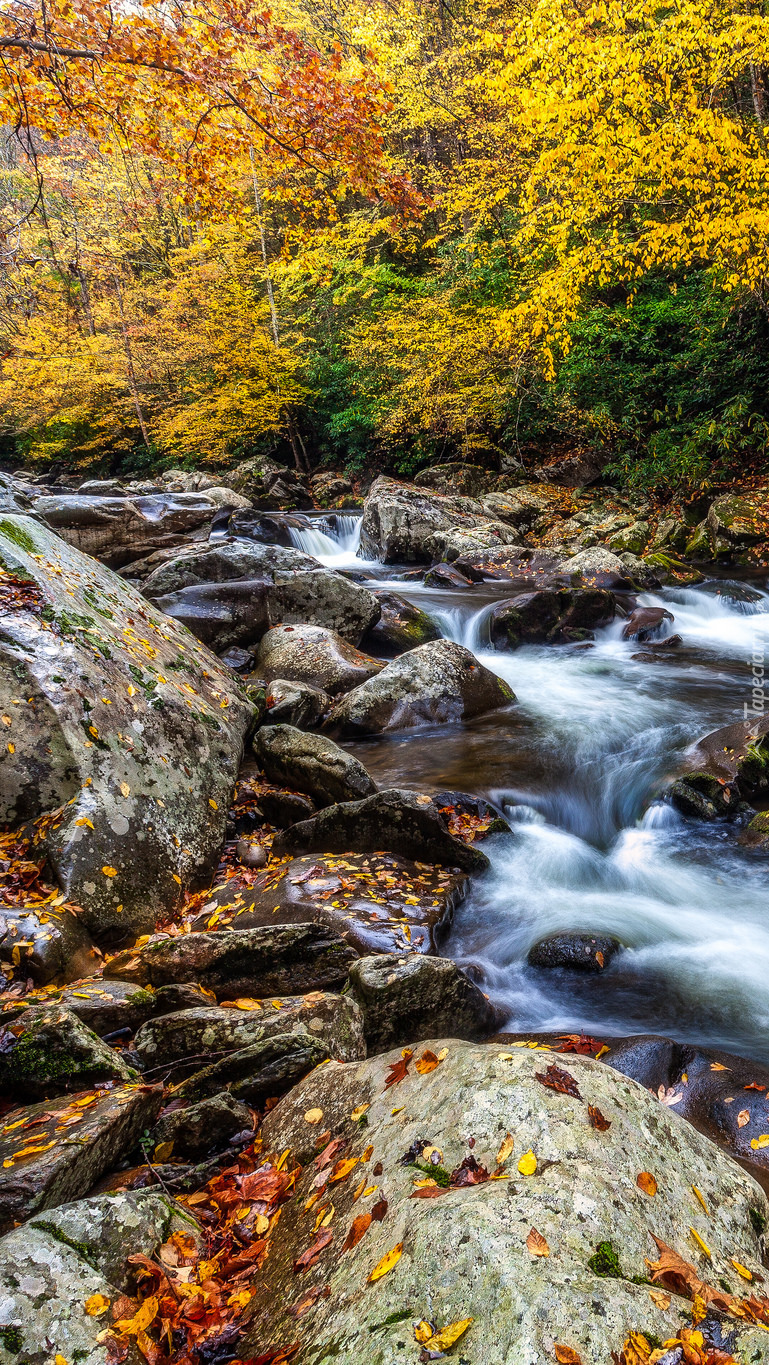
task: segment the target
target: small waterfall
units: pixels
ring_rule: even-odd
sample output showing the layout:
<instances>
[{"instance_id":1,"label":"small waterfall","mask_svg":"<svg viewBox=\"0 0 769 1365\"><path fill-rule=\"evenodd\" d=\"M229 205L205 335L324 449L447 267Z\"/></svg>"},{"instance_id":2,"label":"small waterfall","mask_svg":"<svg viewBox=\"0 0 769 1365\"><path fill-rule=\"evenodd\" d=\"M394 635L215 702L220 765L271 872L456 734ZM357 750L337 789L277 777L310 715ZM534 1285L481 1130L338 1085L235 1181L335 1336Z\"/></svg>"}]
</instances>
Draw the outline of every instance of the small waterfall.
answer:
<instances>
[{"instance_id":1,"label":"small waterfall","mask_svg":"<svg viewBox=\"0 0 769 1365\"><path fill-rule=\"evenodd\" d=\"M362 522L362 515L353 513L333 513L317 519L303 527L290 527L289 532L292 545L317 559L324 564L334 568L352 567L364 563L358 559Z\"/></svg>"}]
</instances>

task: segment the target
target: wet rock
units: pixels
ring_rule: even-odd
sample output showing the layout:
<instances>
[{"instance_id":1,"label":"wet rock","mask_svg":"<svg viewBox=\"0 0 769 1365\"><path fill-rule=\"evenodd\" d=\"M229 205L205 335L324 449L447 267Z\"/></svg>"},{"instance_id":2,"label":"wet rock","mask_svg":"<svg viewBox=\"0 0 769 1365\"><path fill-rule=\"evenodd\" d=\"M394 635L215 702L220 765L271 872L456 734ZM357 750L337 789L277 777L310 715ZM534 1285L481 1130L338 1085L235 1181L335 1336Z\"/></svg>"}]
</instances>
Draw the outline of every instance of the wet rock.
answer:
<instances>
[{"instance_id":1,"label":"wet rock","mask_svg":"<svg viewBox=\"0 0 769 1365\"><path fill-rule=\"evenodd\" d=\"M422 1317L441 1326L472 1317L468 1335L453 1353L478 1365L504 1365L552 1360L556 1342L589 1362L609 1361L641 1323L646 1336L668 1341L681 1327L678 1297L667 1308L650 1298L648 1260L656 1259L655 1235L696 1265L705 1280L739 1297L746 1291L732 1260L762 1274L761 1247L749 1210L763 1220L769 1211L764 1194L748 1174L636 1084L585 1056L567 1059L582 1099L548 1089L536 1077L548 1064L542 1053L432 1038L427 1045L437 1055L446 1047L446 1059L425 1075L413 1066L396 1088L384 1088L389 1069L401 1060L400 1049L346 1068L332 1063L306 1079L271 1112L264 1125L265 1143L311 1162L280 1222L280 1253L272 1252L265 1265L251 1329L238 1348L242 1353L292 1339L289 1307L312 1285L331 1288L302 1319L303 1350L320 1361L332 1352L335 1365L385 1365L414 1356L413 1324ZM314 1163L314 1131L303 1116L318 1107L328 1130L349 1142L344 1156L359 1159L370 1144L381 1172L375 1181L389 1203L383 1222L373 1221L357 1246L340 1257L341 1235L362 1207L352 1203L355 1179L334 1187L335 1222L340 1230L297 1288L291 1261L308 1247L308 1217L301 1211L319 1171ZM412 1148L428 1141L440 1152L442 1169L450 1173L471 1158L490 1173L507 1133L515 1137L515 1151L507 1166L512 1178L462 1186L433 1199L412 1198L415 1180L425 1174L402 1163ZM734 1354L742 1361L766 1361L769 1351L764 1332L735 1322ZM621 1278L600 1275L594 1261L599 1244L610 1244ZM393 1270L371 1285L370 1272L392 1247L402 1244L404 1252ZM550 1257L533 1256L526 1245L532 1228L548 1243ZM538 1168L533 1176L519 1175L515 1165L528 1149L537 1155ZM661 1194L651 1199L636 1183L643 1170L655 1174ZM587 1121L586 1105L600 1109L612 1126L601 1133ZM689 1226L708 1242L713 1262L700 1260ZM707 1220L691 1188L695 1184L717 1216ZM349 1117L361 1104L369 1104L362 1131Z\"/></svg>"},{"instance_id":2,"label":"wet rock","mask_svg":"<svg viewBox=\"0 0 769 1365\"><path fill-rule=\"evenodd\" d=\"M128 1085L100 1094L87 1091L85 1096L68 1096L42 1102L22 1111L14 1110L5 1115L0 1134L0 1231L7 1231L13 1224L86 1194L103 1174L114 1167L133 1148L143 1130L155 1120L162 1100L159 1088ZM38 1150L25 1156L15 1155L30 1144ZM15 1126L23 1118L24 1126ZM79 1106L78 1099L88 1102Z\"/></svg>"},{"instance_id":3,"label":"wet rock","mask_svg":"<svg viewBox=\"0 0 769 1365\"><path fill-rule=\"evenodd\" d=\"M357 955L339 938L320 925L304 923L238 931L216 931L156 940L136 950L119 953L105 964L105 976L155 986L194 982L213 992L218 999L298 994L341 985Z\"/></svg>"},{"instance_id":4,"label":"wet rock","mask_svg":"<svg viewBox=\"0 0 769 1365\"><path fill-rule=\"evenodd\" d=\"M381 613L379 621L368 631L362 643L367 651L387 657L394 657L420 645L441 638L440 630L430 616L405 598L388 591L378 591L376 595L379 601Z\"/></svg>"},{"instance_id":5,"label":"wet rock","mask_svg":"<svg viewBox=\"0 0 769 1365\"><path fill-rule=\"evenodd\" d=\"M226 1090L197 1103L177 1108L170 1108L163 1113L151 1133L151 1139L155 1147L171 1147L174 1158L201 1159L213 1153L221 1151L238 1135L252 1130L254 1121L252 1111L242 1103L234 1099Z\"/></svg>"},{"instance_id":6,"label":"wet rock","mask_svg":"<svg viewBox=\"0 0 769 1365\"><path fill-rule=\"evenodd\" d=\"M334 631L315 625L279 625L269 630L260 643L258 658L258 669L267 677L312 684L333 695L347 691L380 672L382 666L380 662L360 652Z\"/></svg>"},{"instance_id":7,"label":"wet rock","mask_svg":"<svg viewBox=\"0 0 769 1365\"><path fill-rule=\"evenodd\" d=\"M570 586L557 578L562 564L572 557L570 552L557 548L537 549L510 547L499 550L478 552L464 556L456 561L454 566L474 581L511 581L522 591L552 585L557 580L556 586Z\"/></svg>"},{"instance_id":8,"label":"wet rock","mask_svg":"<svg viewBox=\"0 0 769 1365\"><path fill-rule=\"evenodd\" d=\"M248 674L253 670L255 663L255 653L237 646L232 646L220 655L220 661L233 671L239 674Z\"/></svg>"},{"instance_id":9,"label":"wet rock","mask_svg":"<svg viewBox=\"0 0 769 1365\"><path fill-rule=\"evenodd\" d=\"M309 520L305 515L280 512L272 513L251 509L234 511L221 526L216 526L233 539L249 539L266 544L273 544L295 549L291 534L292 530L308 529Z\"/></svg>"},{"instance_id":10,"label":"wet rock","mask_svg":"<svg viewBox=\"0 0 769 1365\"><path fill-rule=\"evenodd\" d=\"M13 965L15 956L19 959L14 975L31 979L36 984L42 986L54 981L69 981L89 973L98 967L99 961L91 939L80 919L70 911L48 906L17 906L0 903L0 958Z\"/></svg>"},{"instance_id":11,"label":"wet rock","mask_svg":"<svg viewBox=\"0 0 769 1365\"><path fill-rule=\"evenodd\" d=\"M489 862L483 853L454 839L448 833L429 797L408 790L390 789L359 801L330 806L311 819L299 822L276 836L273 846L275 852L363 853L387 850L407 858L473 871L486 870Z\"/></svg>"},{"instance_id":12,"label":"wet rock","mask_svg":"<svg viewBox=\"0 0 769 1365\"><path fill-rule=\"evenodd\" d=\"M143 589L149 598L163 600L165 610L172 606L176 615L187 603L190 614L198 603L202 612L206 604L223 612L228 606L243 624L237 639L234 625L227 640L219 646L254 643L266 629L279 623L313 624L332 630L357 645L367 629L379 618L379 603L368 589L326 568L317 560L298 550L237 539L189 549L151 573ZM250 618L246 612L249 594L253 600Z\"/></svg>"},{"instance_id":13,"label":"wet rock","mask_svg":"<svg viewBox=\"0 0 769 1365\"><path fill-rule=\"evenodd\" d=\"M27 583L19 597L6 579L0 663L0 706L9 719L0 756L0 819L4 824L39 819L38 850L46 856L67 899L83 908L83 924L101 942L123 941L153 927L158 913L171 914L189 886L215 867L224 835L225 815L233 790L252 709L231 672L116 575L64 543L31 518L0 517L0 556L9 574Z\"/></svg>"},{"instance_id":14,"label":"wet rock","mask_svg":"<svg viewBox=\"0 0 769 1365\"><path fill-rule=\"evenodd\" d=\"M266 866L268 859L268 854L262 846L246 839L240 839L236 846L236 855L239 861L243 866L256 869Z\"/></svg>"},{"instance_id":15,"label":"wet rock","mask_svg":"<svg viewBox=\"0 0 769 1365\"><path fill-rule=\"evenodd\" d=\"M330 1055L347 1062L365 1056L361 1015L355 1001L343 996L317 991L307 997L281 997L249 1002L250 1008L217 1006L181 1011L149 1020L137 1033L134 1049L145 1070L159 1075L161 1070L174 1080L200 1069L200 1058L216 1059L280 1034L307 1033L327 1044Z\"/></svg>"},{"instance_id":16,"label":"wet rock","mask_svg":"<svg viewBox=\"0 0 769 1365\"><path fill-rule=\"evenodd\" d=\"M518 533L502 521L478 519L473 527L462 526L443 529L432 534L424 543L424 550L434 559L444 561L440 566L443 571L444 582L436 585L448 586L448 569L453 561L470 554L497 549L501 546L521 548ZM433 570L426 577L425 582L433 583Z\"/></svg>"},{"instance_id":17,"label":"wet rock","mask_svg":"<svg viewBox=\"0 0 769 1365\"><path fill-rule=\"evenodd\" d=\"M491 637L495 647L513 649L528 643L568 643L591 638L594 630L609 623L615 615L616 601L613 593L600 588L576 590L551 588L518 595L498 605L494 610L490 621Z\"/></svg>"},{"instance_id":18,"label":"wet rock","mask_svg":"<svg viewBox=\"0 0 769 1365\"><path fill-rule=\"evenodd\" d=\"M685 549L686 557L697 561L704 561L713 559L713 549L709 524L707 519L702 521L695 527L686 544Z\"/></svg>"},{"instance_id":19,"label":"wet rock","mask_svg":"<svg viewBox=\"0 0 769 1365\"><path fill-rule=\"evenodd\" d=\"M259 794L259 808L267 822L279 828L284 828L311 817L315 813L316 805L308 796L293 792L261 787Z\"/></svg>"},{"instance_id":20,"label":"wet rock","mask_svg":"<svg viewBox=\"0 0 769 1365\"><path fill-rule=\"evenodd\" d=\"M270 626L270 618L266 584L253 580L245 580L240 582L216 583L187 587L176 592L154 598L154 602L163 613L184 627L208 648L221 655L232 649L255 643Z\"/></svg>"},{"instance_id":21,"label":"wet rock","mask_svg":"<svg viewBox=\"0 0 769 1365\"><path fill-rule=\"evenodd\" d=\"M597 546L582 550L561 564L559 571L566 575L579 575L584 583L592 583L597 586L612 587L630 586L627 567L621 558L611 550Z\"/></svg>"},{"instance_id":22,"label":"wet rock","mask_svg":"<svg viewBox=\"0 0 769 1365\"><path fill-rule=\"evenodd\" d=\"M59 1004L28 1008L15 1020L5 1026L0 1034L0 1093L15 1099L36 1100L47 1096L86 1089L99 1082L112 1081L127 1083L138 1079L137 1073L75 1015Z\"/></svg>"},{"instance_id":23,"label":"wet rock","mask_svg":"<svg viewBox=\"0 0 769 1365\"><path fill-rule=\"evenodd\" d=\"M622 634L623 639L633 639L643 643L660 634L666 629L665 623L675 619L672 613L662 607L640 607L633 611L624 624Z\"/></svg>"},{"instance_id":24,"label":"wet rock","mask_svg":"<svg viewBox=\"0 0 769 1365\"><path fill-rule=\"evenodd\" d=\"M361 547L363 555L390 563L429 563L434 556L427 543L435 532L459 530L463 526L470 528L480 521L489 519L480 504L468 498L447 496L412 485L403 484L381 476L374 482L365 501L361 533Z\"/></svg>"},{"instance_id":25,"label":"wet rock","mask_svg":"<svg viewBox=\"0 0 769 1365\"><path fill-rule=\"evenodd\" d=\"M422 725L435 725L469 719L508 705L515 700L514 694L507 684L478 661L470 651L452 641L438 640L418 647L390 662L378 675L357 687L339 702L330 713L327 724L333 732L351 736L407 729Z\"/></svg>"},{"instance_id":26,"label":"wet rock","mask_svg":"<svg viewBox=\"0 0 769 1365\"><path fill-rule=\"evenodd\" d=\"M738 795L748 801L762 801L769 792L769 717L761 711L753 717L719 729L700 739L688 753L693 769L715 776L728 785L734 783ZM763 690L758 688L757 704L763 708Z\"/></svg>"},{"instance_id":27,"label":"wet rock","mask_svg":"<svg viewBox=\"0 0 769 1365\"><path fill-rule=\"evenodd\" d=\"M602 972L622 948L621 942L616 938L605 935L592 935L581 933L564 932L548 935L531 947L527 958L529 965L542 968L561 968L589 972Z\"/></svg>"},{"instance_id":28,"label":"wet rock","mask_svg":"<svg viewBox=\"0 0 769 1365\"><path fill-rule=\"evenodd\" d=\"M608 549L618 554L629 552L635 555L640 555L644 549L650 537L650 527L648 522L644 520L637 520L613 535L608 542Z\"/></svg>"},{"instance_id":29,"label":"wet rock","mask_svg":"<svg viewBox=\"0 0 769 1365\"><path fill-rule=\"evenodd\" d=\"M731 785L707 771L694 771L686 774L670 786L668 795L675 808L685 815L699 819L710 820L733 813L736 807L735 793Z\"/></svg>"},{"instance_id":30,"label":"wet rock","mask_svg":"<svg viewBox=\"0 0 769 1365\"><path fill-rule=\"evenodd\" d=\"M369 1053L380 1052L389 1048L439 1034L473 1040L489 1034L497 1024L497 1015L480 988L451 960L413 954L366 956L354 964L350 972L348 991L362 1012L364 1033Z\"/></svg>"},{"instance_id":31,"label":"wet rock","mask_svg":"<svg viewBox=\"0 0 769 1365\"><path fill-rule=\"evenodd\" d=\"M443 791L433 794L431 800L438 810L446 825L456 837L461 837L462 823L470 820L474 822L473 828L474 838L476 842L494 834L512 834L510 825L489 802L482 798L460 792Z\"/></svg>"},{"instance_id":32,"label":"wet rock","mask_svg":"<svg viewBox=\"0 0 769 1365\"><path fill-rule=\"evenodd\" d=\"M731 553L734 549L750 546L769 539L769 504L766 490L760 490L756 493L740 495L728 494L718 498L712 503L707 516L707 524L712 544L719 553Z\"/></svg>"},{"instance_id":33,"label":"wet rock","mask_svg":"<svg viewBox=\"0 0 769 1365\"><path fill-rule=\"evenodd\" d=\"M447 562L439 562L428 571L424 579L425 586L430 587L450 589L458 589L467 588L473 586L473 580L460 571L456 566Z\"/></svg>"},{"instance_id":34,"label":"wet rock","mask_svg":"<svg viewBox=\"0 0 769 1365\"><path fill-rule=\"evenodd\" d=\"M120 568L139 558L157 550L181 543L189 532L208 525L218 506L203 493L159 493L154 495L130 497L82 497L75 495L44 495L35 499L34 512L68 544L76 550L100 560L111 568Z\"/></svg>"},{"instance_id":35,"label":"wet rock","mask_svg":"<svg viewBox=\"0 0 769 1365\"><path fill-rule=\"evenodd\" d=\"M289 784L310 795L318 806L325 806L340 802L359 800L376 792L376 786L363 765L326 736L306 733L289 725L265 725L257 732L253 747L259 766L269 781L278 784Z\"/></svg>"},{"instance_id":36,"label":"wet rock","mask_svg":"<svg viewBox=\"0 0 769 1365\"><path fill-rule=\"evenodd\" d=\"M196 1073L180 1085L176 1093L179 1099L193 1101L217 1094L226 1088L236 1100L253 1105L263 1103L265 1099L283 1095L312 1070L330 1057L329 1049L323 1041L304 1031L279 1034L231 1053Z\"/></svg>"},{"instance_id":37,"label":"wet rock","mask_svg":"<svg viewBox=\"0 0 769 1365\"><path fill-rule=\"evenodd\" d=\"M270 871L249 885L234 878L215 890L211 900L193 922L193 929L233 926L240 929L264 925L313 921L324 923L360 953L411 951L434 953L450 927L455 909L466 893L468 879L464 873L440 869L393 855L346 855L342 857L317 854L294 859L277 873Z\"/></svg>"},{"instance_id":38,"label":"wet rock","mask_svg":"<svg viewBox=\"0 0 769 1365\"><path fill-rule=\"evenodd\" d=\"M299 682L282 679L273 679L267 689L265 701L266 709L270 723L274 725L284 724L302 729L311 729L320 723L333 705L332 699L329 693L306 682Z\"/></svg>"},{"instance_id":39,"label":"wet rock","mask_svg":"<svg viewBox=\"0 0 769 1365\"><path fill-rule=\"evenodd\" d=\"M20 1001L8 1001L0 1011L0 1025L4 1025L23 1014L25 1010L37 1006L48 1007L59 1006L78 1018L87 1028L100 1037L118 1032L122 1035L133 1033L157 1008L157 993L125 983L94 976L74 983L70 988L64 987L57 991L33 992Z\"/></svg>"},{"instance_id":40,"label":"wet rock","mask_svg":"<svg viewBox=\"0 0 769 1365\"><path fill-rule=\"evenodd\" d=\"M769 853L769 812L761 812L752 818L746 828L739 836L739 842L747 847L757 851Z\"/></svg>"},{"instance_id":41,"label":"wet rock","mask_svg":"<svg viewBox=\"0 0 769 1365\"><path fill-rule=\"evenodd\" d=\"M643 563L655 576L661 585L675 584L685 586L695 585L702 582L703 575L699 570L695 569L686 561L666 551L657 551L643 556Z\"/></svg>"}]
</instances>

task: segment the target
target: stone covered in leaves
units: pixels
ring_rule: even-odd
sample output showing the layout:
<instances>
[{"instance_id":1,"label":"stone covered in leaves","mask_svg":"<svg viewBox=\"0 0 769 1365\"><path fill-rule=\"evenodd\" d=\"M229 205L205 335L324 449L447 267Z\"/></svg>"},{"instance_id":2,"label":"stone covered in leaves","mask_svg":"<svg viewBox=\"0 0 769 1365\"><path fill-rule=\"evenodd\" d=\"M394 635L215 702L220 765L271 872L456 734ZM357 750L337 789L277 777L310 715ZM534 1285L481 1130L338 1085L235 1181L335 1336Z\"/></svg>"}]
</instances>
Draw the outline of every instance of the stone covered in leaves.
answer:
<instances>
[{"instance_id":1,"label":"stone covered in leaves","mask_svg":"<svg viewBox=\"0 0 769 1365\"><path fill-rule=\"evenodd\" d=\"M476 1365L518 1365L531 1361L610 1361L633 1331L662 1342L677 1337L698 1283L716 1304L741 1301L764 1286L747 1282L735 1263L750 1275L763 1274L759 1227L769 1212L765 1195L752 1178L638 1085L583 1056L568 1057L568 1073L580 1095L542 1085L536 1073L547 1074L548 1054L523 1047L480 1046L443 1039L345 1067L331 1063L302 1082L265 1119L263 1139L275 1151L291 1148L307 1166L293 1201L285 1208L253 1300L254 1324L238 1351L300 1339L309 1359L333 1358L337 1365L391 1365L417 1356L413 1326L424 1321L439 1328L473 1319L458 1351ZM769 1338L746 1316L727 1315L724 1326L737 1333L731 1349L741 1362L769 1361ZM334 1153L317 1157L313 1118L319 1110ZM314 1232L320 1211L334 1204L325 1242ZM603 1115L609 1127L595 1126L589 1108ZM357 1240L352 1224L362 1216L366 1224ZM329 1170L348 1175L331 1185Z\"/></svg>"},{"instance_id":2,"label":"stone covered in leaves","mask_svg":"<svg viewBox=\"0 0 769 1365\"><path fill-rule=\"evenodd\" d=\"M0 519L0 594L4 601L3 641L0 645L0 705L3 727L0 816L6 823L38 818L40 844L69 900L83 907L86 924L96 934L119 940L154 926L155 917L180 903L185 887L213 866L224 836L224 823L252 710L234 677L184 631L110 571L68 545L31 518L7 516Z\"/></svg>"},{"instance_id":3,"label":"stone covered in leaves","mask_svg":"<svg viewBox=\"0 0 769 1365\"><path fill-rule=\"evenodd\" d=\"M91 939L80 918L67 907L61 908L50 905L12 905L0 903L0 957L25 977L42 986L54 980L71 981L96 969L98 961Z\"/></svg>"}]
</instances>

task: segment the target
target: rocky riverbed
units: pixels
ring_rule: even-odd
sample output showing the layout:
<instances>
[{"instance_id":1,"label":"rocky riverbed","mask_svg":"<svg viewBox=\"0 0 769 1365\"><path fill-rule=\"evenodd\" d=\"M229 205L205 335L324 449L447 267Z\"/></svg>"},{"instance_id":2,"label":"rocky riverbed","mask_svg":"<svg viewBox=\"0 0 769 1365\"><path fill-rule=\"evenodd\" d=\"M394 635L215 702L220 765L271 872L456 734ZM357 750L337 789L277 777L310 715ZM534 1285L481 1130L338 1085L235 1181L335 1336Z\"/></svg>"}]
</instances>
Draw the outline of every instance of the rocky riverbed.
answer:
<instances>
[{"instance_id":1,"label":"rocky riverbed","mask_svg":"<svg viewBox=\"0 0 769 1365\"><path fill-rule=\"evenodd\" d=\"M302 480L252 463L225 477L180 474L133 485L2 477L0 523L0 855L2 935L0 1013L0 1364L202 1365L455 1360L466 1365L661 1361L714 1365L769 1360L766 1227L769 1180L769 718L763 708L763 653L769 641L769 489L720 496L679 519L626 503L614 491L506 481L470 467L439 470L411 485L378 478L357 510L344 479Z\"/></svg>"}]
</instances>

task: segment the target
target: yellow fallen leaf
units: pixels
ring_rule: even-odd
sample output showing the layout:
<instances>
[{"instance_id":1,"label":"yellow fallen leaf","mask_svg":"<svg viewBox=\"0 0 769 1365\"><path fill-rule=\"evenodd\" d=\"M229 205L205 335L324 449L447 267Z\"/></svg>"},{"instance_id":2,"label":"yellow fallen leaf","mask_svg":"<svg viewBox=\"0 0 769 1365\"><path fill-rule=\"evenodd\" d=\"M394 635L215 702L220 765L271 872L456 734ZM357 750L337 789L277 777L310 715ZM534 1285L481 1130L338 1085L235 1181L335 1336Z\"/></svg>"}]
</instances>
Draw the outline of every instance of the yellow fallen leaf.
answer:
<instances>
[{"instance_id":1,"label":"yellow fallen leaf","mask_svg":"<svg viewBox=\"0 0 769 1365\"><path fill-rule=\"evenodd\" d=\"M649 1295L652 1301L660 1310L665 1311L670 1307L671 1301L671 1295L664 1291L656 1289L649 1290Z\"/></svg>"},{"instance_id":2,"label":"yellow fallen leaf","mask_svg":"<svg viewBox=\"0 0 769 1365\"><path fill-rule=\"evenodd\" d=\"M422 1320L414 1327L414 1337L418 1343L423 1344L429 1341L434 1336L434 1328L429 1322Z\"/></svg>"},{"instance_id":3,"label":"yellow fallen leaf","mask_svg":"<svg viewBox=\"0 0 769 1365\"><path fill-rule=\"evenodd\" d=\"M153 1152L153 1161L163 1162L168 1161L172 1154L174 1145L172 1141L158 1143Z\"/></svg>"},{"instance_id":4,"label":"yellow fallen leaf","mask_svg":"<svg viewBox=\"0 0 769 1365\"><path fill-rule=\"evenodd\" d=\"M126 782L120 782L120 790L123 797L128 797L130 793L130 785Z\"/></svg>"},{"instance_id":5,"label":"yellow fallen leaf","mask_svg":"<svg viewBox=\"0 0 769 1365\"><path fill-rule=\"evenodd\" d=\"M639 1189L641 1189L647 1196L652 1197L656 1196L658 1188L656 1178L649 1172L643 1171L638 1174L636 1182Z\"/></svg>"},{"instance_id":6,"label":"yellow fallen leaf","mask_svg":"<svg viewBox=\"0 0 769 1365\"><path fill-rule=\"evenodd\" d=\"M711 1071L728 1071L731 1069L726 1066L722 1064L715 1062L711 1062L710 1067Z\"/></svg>"},{"instance_id":7,"label":"yellow fallen leaf","mask_svg":"<svg viewBox=\"0 0 769 1365\"><path fill-rule=\"evenodd\" d=\"M731 1258L731 1263L734 1268L742 1278L748 1281L752 1281L754 1277L752 1272L746 1267L740 1263L735 1258Z\"/></svg>"},{"instance_id":8,"label":"yellow fallen leaf","mask_svg":"<svg viewBox=\"0 0 769 1365\"><path fill-rule=\"evenodd\" d=\"M521 1156L517 1168L520 1174L526 1176L532 1175L536 1172L537 1166L537 1159L532 1150L530 1150Z\"/></svg>"},{"instance_id":9,"label":"yellow fallen leaf","mask_svg":"<svg viewBox=\"0 0 769 1365\"><path fill-rule=\"evenodd\" d=\"M430 1349L445 1351L463 1336L473 1321L472 1316L464 1319L453 1322L434 1334L430 1339Z\"/></svg>"},{"instance_id":10,"label":"yellow fallen leaf","mask_svg":"<svg viewBox=\"0 0 769 1365\"><path fill-rule=\"evenodd\" d=\"M145 1330L154 1320L157 1315L159 1307L159 1299L155 1296L151 1296L144 1301L133 1318L120 1320L114 1324L113 1330L124 1336L137 1336Z\"/></svg>"},{"instance_id":11,"label":"yellow fallen leaf","mask_svg":"<svg viewBox=\"0 0 769 1365\"><path fill-rule=\"evenodd\" d=\"M526 1239L526 1245L530 1254L535 1257L549 1257L550 1253L549 1245L543 1235L536 1229L532 1227Z\"/></svg>"},{"instance_id":12,"label":"yellow fallen leaf","mask_svg":"<svg viewBox=\"0 0 769 1365\"><path fill-rule=\"evenodd\" d=\"M56 1139L42 1145L32 1145L24 1147L14 1154L14 1161L23 1157L44 1152L56 1145Z\"/></svg>"},{"instance_id":13,"label":"yellow fallen leaf","mask_svg":"<svg viewBox=\"0 0 769 1365\"><path fill-rule=\"evenodd\" d=\"M368 1280L369 1283L374 1283L391 1271L401 1258L403 1247L403 1243L398 1243L381 1259L369 1275Z\"/></svg>"},{"instance_id":14,"label":"yellow fallen leaf","mask_svg":"<svg viewBox=\"0 0 769 1365\"><path fill-rule=\"evenodd\" d=\"M371 1106L367 1103L363 1104L358 1106L350 1113L350 1119L354 1122L358 1122Z\"/></svg>"},{"instance_id":15,"label":"yellow fallen leaf","mask_svg":"<svg viewBox=\"0 0 769 1365\"><path fill-rule=\"evenodd\" d=\"M100 1293L95 1293L85 1300L84 1306L86 1314L93 1317L102 1315L110 1306L110 1301L107 1297Z\"/></svg>"},{"instance_id":16,"label":"yellow fallen leaf","mask_svg":"<svg viewBox=\"0 0 769 1365\"><path fill-rule=\"evenodd\" d=\"M750 1145L752 1149L757 1150L762 1149L769 1145L769 1134L762 1134L755 1138L751 1139Z\"/></svg>"},{"instance_id":17,"label":"yellow fallen leaf","mask_svg":"<svg viewBox=\"0 0 769 1365\"><path fill-rule=\"evenodd\" d=\"M104 875L110 878L114 877L118 875L118 871L113 867L107 865L101 868Z\"/></svg>"},{"instance_id":18,"label":"yellow fallen leaf","mask_svg":"<svg viewBox=\"0 0 769 1365\"><path fill-rule=\"evenodd\" d=\"M690 1227L690 1233L694 1240L705 1256L712 1260L712 1253L710 1249L696 1230L692 1227Z\"/></svg>"},{"instance_id":19,"label":"yellow fallen leaf","mask_svg":"<svg viewBox=\"0 0 769 1365\"><path fill-rule=\"evenodd\" d=\"M555 1343L553 1348L556 1359L560 1365L583 1365L582 1359L578 1353L571 1347L559 1343Z\"/></svg>"},{"instance_id":20,"label":"yellow fallen leaf","mask_svg":"<svg viewBox=\"0 0 769 1365\"><path fill-rule=\"evenodd\" d=\"M623 1347L623 1359L627 1365L646 1365L652 1355L652 1348L647 1340L641 1333L631 1332L629 1336L625 1341Z\"/></svg>"},{"instance_id":21,"label":"yellow fallen leaf","mask_svg":"<svg viewBox=\"0 0 769 1365\"><path fill-rule=\"evenodd\" d=\"M497 1154L496 1160L496 1164L500 1166L504 1165L511 1155L514 1148L514 1140L509 1132L502 1143Z\"/></svg>"},{"instance_id":22,"label":"yellow fallen leaf","mask_svg":"<svg viewBox=\"0 0 769 1365\"><path fill-rule=\"evenodd\" d=\"M262 1003L256 999L246 998L239 998L231 1001L223 1001L221 1007L224 1008L236 1008L246 1011L262 1010Z\"/></svg>"},{"instance_id":23,"label":"yellow fallen leaf","mask_svg":"<svg viewBox=\"0 0 769 1365\"><path fill-rule=\"evenodd\" d=\"M704 1211L709 1218L710 1212L703 1196L699 1188L694 1185L691 1186L692 1191L699 1202Z\"/></svg>"},{"instance_id":24,"label":"yellow fallen leaf","mask_svg":"<svg viewBox=\"0 0 769 1365\"><path fill-rule=\"evenodd\" d=\"M596 1054L596 1060L600 1059L610 1051L610 1048L604 1044L599 1050Z\"/></svg>"},{"instance_id":25,"label":"yellow fallen leaf","mask_svg":"<svg viewBox=\"0 0 769 1365\"><path fill-rule=\"evenodd\" d=\"M218 810L218 805L215 800L209 798L209 804L213 810Z\"/></svg>"},{"instance_id":26,"label":"yellow fallen leaf","mask_svg":"<svg viewBox=\"0 0 769 1365\"><path fill-rule=\"evenodd\" d=\"M323 1117L323 1111L319 1108L312 1108L305 1113L304 1117L306 1122L312 1125L319 1123Z\"/></svg>"}]
</instances>

